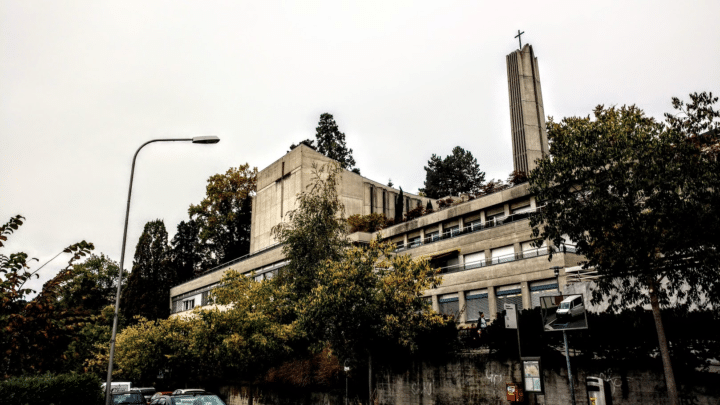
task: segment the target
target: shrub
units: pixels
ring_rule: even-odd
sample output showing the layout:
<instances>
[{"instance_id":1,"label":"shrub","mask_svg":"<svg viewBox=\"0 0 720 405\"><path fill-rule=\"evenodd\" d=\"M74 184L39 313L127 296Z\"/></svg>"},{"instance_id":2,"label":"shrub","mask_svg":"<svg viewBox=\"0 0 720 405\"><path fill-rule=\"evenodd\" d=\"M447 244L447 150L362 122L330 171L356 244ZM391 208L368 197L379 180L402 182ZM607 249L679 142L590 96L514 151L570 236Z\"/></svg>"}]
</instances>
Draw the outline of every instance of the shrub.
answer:
<instances>
[{"instance_id":1,"label":"shrub","mask_svg":"<svg viewBox=\"0 0 720 405\"><path fill-rule=\"evenodd\" d=\"M358 214L350 216L347 220L349 227L349 233L360 232L375 232L388 226L388 220L384 214L376 213L365 215L360 215Z\"/></svg>"},{"instance_id":2,"label":"shrub","mask_svg":"<svg viewBox=\"0 0 720 405\"><path fill-rule=\"evenodd\" d=\"M4 403L11 404L36 405L45 405L49 404L60 405L80 404L99 405L104 404L104 397L101 387L101 381L97 376L90 374L60 374L54 375L49 373L40 375L15 377L0 382L0 397Z\"/></svg>"},{"instance_id":3,"label":"shrub","mask_svg":"<svg viewBox=\"0 0 720 405\"><path fill-rule=\"evenodd\" d=\"M405 215L405 220L408 221L412 220L421 216L425 214L425 210L422 206L418 206L408 211Z\"/></svg>"}]
</instances>

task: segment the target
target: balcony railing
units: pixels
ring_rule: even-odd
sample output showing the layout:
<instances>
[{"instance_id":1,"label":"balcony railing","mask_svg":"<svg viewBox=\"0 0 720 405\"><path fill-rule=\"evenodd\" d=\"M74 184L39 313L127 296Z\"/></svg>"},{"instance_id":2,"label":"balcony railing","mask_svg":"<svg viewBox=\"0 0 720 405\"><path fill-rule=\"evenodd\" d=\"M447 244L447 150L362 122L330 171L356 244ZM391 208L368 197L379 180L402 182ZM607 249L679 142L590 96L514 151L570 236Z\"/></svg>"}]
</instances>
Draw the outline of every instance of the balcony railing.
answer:
<instances>
[{"instance_id":1,"label":"balcony railing","mask_svg":"<svg viewBox=\"0 0 720 405\"><path fill-rule=\"evenodd\" d=\"M495 217L487 221L483 224L479 223L472 223L462 228L449 230L441 234L434 234L419 240L409 241L407 245L401 243L396 246L395 252L399 252L435 242L452 238L480 231L485 229L497 227L529 218L533 214L540 211L541 206L533 210L501 217Z\"/></svg>"},{"instance_id":2,"label":"balcony railing","mask_svg":"<svg viewBox=\"0 0 720 405\"><path fill-rule=\"evenodd\" d=\"M444 267L440 268L440 274L448 274L470 270L514 261L548 255L549 251L548 247L541 247L541 248L526 250L522 252L494 257L489 260L483 260ZM575 245L564 245L556 250L559 253L576 253L577 251Z\"/></svg>"}]
</instances>

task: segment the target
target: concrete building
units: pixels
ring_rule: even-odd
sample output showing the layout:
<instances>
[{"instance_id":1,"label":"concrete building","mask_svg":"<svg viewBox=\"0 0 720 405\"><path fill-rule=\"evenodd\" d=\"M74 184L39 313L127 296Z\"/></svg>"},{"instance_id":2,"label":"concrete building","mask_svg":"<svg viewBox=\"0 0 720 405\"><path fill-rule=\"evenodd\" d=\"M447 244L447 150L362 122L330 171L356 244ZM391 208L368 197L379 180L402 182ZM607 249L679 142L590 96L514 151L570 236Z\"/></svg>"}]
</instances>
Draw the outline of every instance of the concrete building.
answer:
<instances>
[{"instance_id":1,"label":"concrete building","mask_svg":"<svg viewBox=\"0 0 720 405\"><path fill-rule=\"evenodd\" d=\"M503 302L513 302L520 309L538 306L540 296L558 294L558 282L551 267L574 268L581 259L569 244L548 263L548 246L535 247L528 216L541 208L524 183L495 193L473 198L466 196L450 206L430 214L386 228L374 234L357 232L349 236L353 242L368 242L377 235L396 244L396 253L428 258L433 265L441 269L444 281L439 287L425 292L437 312L457 315L461 323L477 321L479 311L485 312L491 320L501 311ZM279 245L272 237L271 228L281 222L287 212L296 208L296 197L311 181L313 164L327 164L330 159L304 145L300 145L258 173L257 193L253 201L251 243L250 254L209 270L205 274L171 289L172 313L179 313L207 304L207 294L221 279L224 272L231 269L244 273L254 272L258 279L271 277L286 264ZM513 123L513 151L516 170L526 171L534 167L534 161L548 152L545 132L537 62L529 45L507 56L511 112ZM345 207L345 215L381 213L392 219L395 215L395 202L399 195L399 190L344 170L338 186L338 194ZM430 201L438 208L438 201L405 192L404 211ZM558 279L563 286L566 274L562 270Z\"/></svg>"},{"instance_id":2,"label":"concrete building","mask_svg":"<svg viewBox=\"0 0 720 405\"><path fill-rule=\"evenodd\" d=\"M531 45L527 44L521 49L513 52L506 57L510 108L514 170L528 173L535 168L535 161L547 155L549 151L545 122L538 63Z\"/></svg>"}]
</instances>

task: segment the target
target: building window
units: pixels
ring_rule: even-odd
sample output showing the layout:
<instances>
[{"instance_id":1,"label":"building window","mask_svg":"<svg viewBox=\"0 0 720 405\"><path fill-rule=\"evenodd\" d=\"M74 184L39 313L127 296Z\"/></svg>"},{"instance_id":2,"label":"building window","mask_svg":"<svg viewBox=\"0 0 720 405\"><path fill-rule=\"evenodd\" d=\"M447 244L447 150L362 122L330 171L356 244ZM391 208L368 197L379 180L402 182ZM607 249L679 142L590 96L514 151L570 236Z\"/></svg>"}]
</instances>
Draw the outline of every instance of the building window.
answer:
<instances>
[{"instance_id":1,"label":"building window","mask_svg":"<svg viewBox=\"0 0 720 405\"><path fill-rule=\"evenodd\" d=\"M464 256L464 261L465 269L468 270L483 267L485 264L485 251L473 253Z\"/></svg>"},{"instance_id":2,"label":"building window","mask_svg":"<svg viewBox=\"0 0 720 405\"><path fill-rule=\"evenodd\" d=\"M191 299L183 301L184 309L185 311L193 309L195 306L195 299Z\"/></svg>"},{"instance_id":3,"label":"building window","mask_svg":"<svg viewBox=\"0 0 720 405\"><path fill-rule=\"evenodd\" d=\"M415 236L417 237L408 238L408 247L411 248L421 245L421 243L420 236Z\"/></svg>"},{"instance_id":4,"label":"building window","mask_svg":"<svg viewBox=\"0 0 720 405\"><path fill-rule=\"evenodd\" d=\"M522 297L522 293L521 289L519 285L516 286L511 286L498 288L496 294L497 312L502 312L504 309L504 304L507 303L515 304L517 310L523 310Z\"/></svg>"},{"instance_id":5,"label":"building window","mask_svg":"<svg viewBox=\"0 0 720 405\"><path fill-rule=\"evenodd\" d=\"M541 306L541 297L548 296L555 296L560 295L557 282L556 280L547 280L531 283L530 287L532 307L537 307Z\"/></svg>"},{"instance_id":6,"label":"building window","mask_svg":"<svg viewBox=\"0 0 720 405\"><path fill-rule=\"evenodd\" d=\"M515 259L514 249L513 245L506 246L497 248L491 250L492 264L496 264L508 262L516 260Z\"/></svg>"},{"instance_id":7,"label":"building window","mask_svg":"<svg viewBox=\"0 0 720 405\"><path fill-rule=\"evenodd\" d=\"M448 294L442 295L438 297L439 309L441 314L458 318L459 316L459 298L457 293L453 294Z\"/></svg>"},{"instance_id":8,"label":"building window","mask_svg":"<svg viewBox=\"0 0 720 405\"><path fill-rule=\"evenodd\" d=\"M440 239L440 236L439 231L433 231L435 232L428 233L425 239L425 243L430 243L436 241Z\"/></svg>"},{"instance_id":9,"label":"building window","mask_svg":"<svg viewBox=\"0 0 720 405\"><path fill-rule=\"evenodd\" d=\"M484 312L486 319L489 319L489 313L488 294L486 289L484 290L479 290L466 292L466 318L468 322L473 322L479 320L479 312Z\"/></svg>"},{"instance_id":10,"label":"building window","mask_svg":"<svg viewBox=\"0 0 720 405\"><path fill-rule=\"evenodd\" d=\"M460 233L460 229L458 225L454 225L456 226L448 227L446 231L445 230L445 235L448 237L453 237L459 234Z\"/></svg>"}]
</instances>

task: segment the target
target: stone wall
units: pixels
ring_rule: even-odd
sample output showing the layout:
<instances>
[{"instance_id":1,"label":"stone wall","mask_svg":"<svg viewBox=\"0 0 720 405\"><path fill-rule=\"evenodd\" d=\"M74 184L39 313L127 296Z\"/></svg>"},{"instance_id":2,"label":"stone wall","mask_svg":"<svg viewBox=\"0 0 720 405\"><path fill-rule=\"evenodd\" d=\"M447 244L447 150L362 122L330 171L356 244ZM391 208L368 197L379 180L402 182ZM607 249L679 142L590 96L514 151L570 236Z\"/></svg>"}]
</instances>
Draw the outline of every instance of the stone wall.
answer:
<instances>
[{"instance_id":1,"label":"stone wall","mask_svg":"<svg viewBox=\"0 0 720 405\"><path fill-rule=\"evenodd\" d=\"M383 371L374 376L376 404L389 405L444 404L509 404L505 397L506 383L513 382L522 385L521 365L520 361L487 361L487 354L476 353L459 356L456 360L440 365L413 364L403 371ZM653 370L628 370L622 371L610 369L588 371L573 365L576 404L588 404L585 377L599 377L605 382L612 397L612 405L626 405L647 404L662 405L670 403L664 396L664 376ZM286 390L256 388L253 405L318 404L345 404L343 393L299 392L291 393ZM544 366L544 384L545 394L525 394L525 404L549 405L570 404L571 400L566 367L550 369ZM710 374L703 385L692 387L681 387L683 404L706 405L720 405L718 390L720 386L720 374ZM248 388L226 387L221 390L221 394L228 398L227 405L247 405L251 403ZM350 404L367 403L367 393L351 396ZM706 386L714 387L714 393L708 392Z\"/></svg>"}]
</instances>

